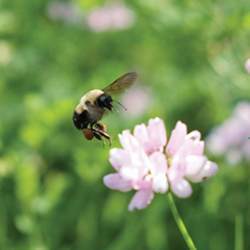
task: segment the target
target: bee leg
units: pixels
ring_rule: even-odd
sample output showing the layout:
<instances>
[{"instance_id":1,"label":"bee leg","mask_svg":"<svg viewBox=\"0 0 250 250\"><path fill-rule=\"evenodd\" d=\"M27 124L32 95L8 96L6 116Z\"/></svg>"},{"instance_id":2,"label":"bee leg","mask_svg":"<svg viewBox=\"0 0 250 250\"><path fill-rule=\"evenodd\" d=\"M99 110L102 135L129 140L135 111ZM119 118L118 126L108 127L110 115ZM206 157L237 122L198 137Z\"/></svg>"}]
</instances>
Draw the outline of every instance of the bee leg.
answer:
<instances>
[{"instance_id":1,"label":"bee leg","mask_svg":"<svg viewBox=\"0 0 250 250\"><path fill-rule=\"evenodd\" d=\"M92 129L93 134L96 139L101 140L102 140L102 137L98 131L94 129Z\"/></svg>"},{"instance_id":2,"label":"bee leg","mask_svg":"<svg viewBox=\"0 0 250 250\"><path fill-rule=\"evenodd\" d=\"M98 131L99 130L100 130L104 132L107 132L107 128L105 124L99 122L95 124L94 124Z\"/></svg>"},{"instance_id":3,"label":"bee leg","mask_svg":"<svg viewBox=\"0 0 250 250\"><path fill-rule=\"evenodd\" d=\"M106 139L107 139L109 147L111 147L112 143L111 137L106 133L103 133L102 131L101 135Z\"/></svg>"},{"instance_id":4,"label":"bee leg","mask_svg":"<svg viewBox=\"0 0 250 250\"><path fill-rule=\"evenodd\" d=\"M99 134L103 137L108 140L110 140L110 138L109 134L104 131L100 130L95 130L98 131Z\"/></svg>"},{"instance_id":5,"label":"bee leg","mask_svg":"<svg viewBox=\"0 0 250 250\"><path fill-rule=\"evenodd\" d=\"M96 124L96 122L92 122L90 125L90 129L92 132L94 137L99 140L102 140L102 138L98 130L97 131L94 127Z\"/></svg>"},{"instance_id":6,"label":"bee leg","mask_svg":"<svg viewBox=\"0 0 250 250\"><path fill-rule=\"evenodd\" d=\"M95 126L99 133L105 138L109 141L109 145L111 145L111 139L108 133L107 132L107 126L104 124L99 122L95 124Z\"/></svg>"},{"instance_id":7,"label":"bee leg","mask_svg":"<svg viewBox=\"0 0 250 250\"><path fill-rule=\"evenodd\" d=\"M111 146L111 139L109 135L109 134L104 131L99 129L95 129L93 128L92 130L95 137L100 140L103 138L107 139L109 142L109 146Z\"/></svg>"},{"instance_id":8,"label":"bee leg","mask_svg":"<svg viewBox=\"0 0 250 250\"><path fill-rule=\"evenodd\" d=\"M108 146L111 147L112 143L112 139L110 137L108 140Z\"/></svg>"},{"instance_id":9,"label":"bee leg","mask_svg":"<svg viewBox=\"0 0 250 250\"><path fill-rule=\"evenodd\" d=\"M90 123L90 129L93 130L94 128L92 127L94 127L96 123L95 122L91 122L93 123Z\"/></svg>"}]
</instances>

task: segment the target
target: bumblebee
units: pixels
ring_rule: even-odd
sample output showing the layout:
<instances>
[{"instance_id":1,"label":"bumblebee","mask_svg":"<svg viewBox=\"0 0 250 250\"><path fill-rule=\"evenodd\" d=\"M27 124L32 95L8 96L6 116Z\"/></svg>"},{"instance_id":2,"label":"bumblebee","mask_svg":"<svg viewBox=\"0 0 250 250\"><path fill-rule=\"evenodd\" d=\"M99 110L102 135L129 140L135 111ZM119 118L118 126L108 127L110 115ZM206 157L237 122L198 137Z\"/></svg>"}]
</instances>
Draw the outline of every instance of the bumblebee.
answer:
<instances>
[{"instance_id":1,"label":"bumblebee","mask_svg":"<svg viewBox=\"0 0 250 250\"><path fill-rule=\"evenodd\" d=\"M114 101L112 97L113 95L121 93L128 88L134 83L137 78L137 72L130 72L123 75L114 81L103 89L95 89L91 90L81 97L79 104L75 108L73 115L73 122L75 127L83 132L84 135L87 140L91 140L94 138L101 140L104 138L110 140L110 136L107 132L107 128L105 124L101 123L100 121L105 113L113 110L113 103Z\"/></svg>"}]
</instances>

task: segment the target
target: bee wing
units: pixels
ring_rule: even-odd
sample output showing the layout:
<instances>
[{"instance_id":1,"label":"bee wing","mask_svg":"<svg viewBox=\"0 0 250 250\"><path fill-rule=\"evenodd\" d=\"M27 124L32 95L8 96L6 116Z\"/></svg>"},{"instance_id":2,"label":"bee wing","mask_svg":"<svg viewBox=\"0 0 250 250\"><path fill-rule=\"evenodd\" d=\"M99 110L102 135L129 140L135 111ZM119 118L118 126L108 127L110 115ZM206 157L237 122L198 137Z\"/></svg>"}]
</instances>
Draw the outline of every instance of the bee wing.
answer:
<instances>
[{"instance_id":1,"label":"bee wing","mask_svg":"<svg viewBox=\"0 0 250 250\"><path fill-rule=\"evenodd\" d=\"M109 85L103 89L104 92L110 94L118 94L122 92L126 89L130 87L135 81L137 78L137 73L135 72L130 72L123 75L114 81Z\"/></svg>"}]
</instances>

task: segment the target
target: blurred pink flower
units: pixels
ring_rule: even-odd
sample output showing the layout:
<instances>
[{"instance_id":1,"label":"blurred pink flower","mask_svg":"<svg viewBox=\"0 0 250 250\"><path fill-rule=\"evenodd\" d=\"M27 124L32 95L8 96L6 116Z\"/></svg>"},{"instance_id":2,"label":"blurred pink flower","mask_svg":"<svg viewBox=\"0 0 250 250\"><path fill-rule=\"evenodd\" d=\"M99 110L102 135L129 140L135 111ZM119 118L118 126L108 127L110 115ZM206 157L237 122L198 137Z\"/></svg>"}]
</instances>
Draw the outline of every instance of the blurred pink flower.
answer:
<instances>
[{"instance_id":1,"label":"blurred pink flower","mask_svg":"<svg viewBox=\"0 0 250 250\"><path fill-rule=\"evenodd\" d=\"M248 58L245 63L245 67L246 71L250 74L250 58Z\"/></svg>"},{"instance_id":2,"label":"blurred pink flower","mask_svg":"<svg viewBox=\"0 0 250 250\"><path fill-rule=\"evenodd\" d=\"M48 8L48 16L53 20L60 21L64 21L65 23L76 24L81 24L83 20L83 14L81 10L75 5L71 3L67 3L56 1L49 3Z\"/></svg>"},{"instance_id":3,"label":"blurred pink flower","mask_svg":"<svg viewBox=\"0 0 250 250\"><path fill-rule=\"evenodd\" d=\"M116 3L118 4L109 5L99 8L97 8L89 13L87 16L86 21L89 28L96 32L101 32L109 30L115 30L124 29L128 28L132 26L134 22L134 13L123 4L119 3L120 4Z\"/></svg>"},{"instance_id":4,"label":"blurred pink flower","mask_svg":"<svg viewBox=\"0 0 250 250\"><path fill-rule=\"evenodd\" d=\"M217 165L209 161L203 154L204 142L200 140L200 134L197 130L187 134L187 129L185 124L178 122L174 130L171 135L169 142L166 147L167 138L164 123L160 118L149 119L148 125L142 124L135 127L133 135L127 130L123 131L119 138L123 149L115 148L110 151L110 163L117 172L104 176L104 184L109 188L125 192L132 190L137 190L129 205L129 210L142 209L149 205L153 198L155 193L166 193L170 184L172 191L178 196L183 198L191 195L192 190L188 180L194 182L199 182L215 174L217 170Z\"/></svg>"},{"instance_id":5,"label":"blurred pink flower","mask_svg":"<svg viewBox=\"0 0 250 250\"><path fill-rule=\"evenodd\" d=\"M217 155L225 155L229 163L233 165L239 162L244 159L250 160L250 141L248 138L250 135L250 102L239 102L235 108L231 117L226 120L219 126L213 129L209 136L208 135L207 141L208 147L211 152Z\"/></svg>"},{"instance_id":6,"label":"blurred pink flower","mask_svg":"<svg viewBox=\"0 0 250 250\"><path fill-rule=\"evenodd\" d=\"M125 108L127 109L126 112L123 112L124 115L131 117L137 117L143 114L148 108L152 99L152 97L150 94L149 90L145 88L136 86L129 89L122 97L121 101Z\"/></svg>"}]
</instances>

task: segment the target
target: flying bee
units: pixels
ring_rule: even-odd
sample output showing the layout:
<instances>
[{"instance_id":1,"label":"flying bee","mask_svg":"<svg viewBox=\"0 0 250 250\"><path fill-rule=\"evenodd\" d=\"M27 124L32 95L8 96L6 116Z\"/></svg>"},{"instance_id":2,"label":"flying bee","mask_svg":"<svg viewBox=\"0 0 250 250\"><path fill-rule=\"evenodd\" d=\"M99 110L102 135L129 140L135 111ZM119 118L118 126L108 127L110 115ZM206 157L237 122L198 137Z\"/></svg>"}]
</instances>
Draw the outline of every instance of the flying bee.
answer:
<instances>
[{"instance_id":1,"label":"flying bee","mask_svg":"<svg viewBox=\"0 0 250 250\"><path fill-rule=\"evenodd\" d=\"M113 110L113 103L114 101L112 97L113 95L121 93L126 89L130 87L135 81L137 77L137 72L130 72L123 75L114 81L103 89L97 89L91 90L81 97L79 104L76 107L73 114L73 122L76 128L82 131L84 135L87 140L91 140L94 138L101 140L104 138L110 140L110 136L107 132L107 128L105 124L101 123L100 121L105 113Z\"/></svg>"}]
</instances>

